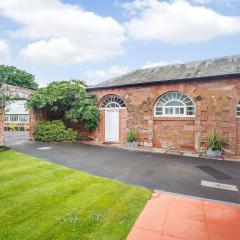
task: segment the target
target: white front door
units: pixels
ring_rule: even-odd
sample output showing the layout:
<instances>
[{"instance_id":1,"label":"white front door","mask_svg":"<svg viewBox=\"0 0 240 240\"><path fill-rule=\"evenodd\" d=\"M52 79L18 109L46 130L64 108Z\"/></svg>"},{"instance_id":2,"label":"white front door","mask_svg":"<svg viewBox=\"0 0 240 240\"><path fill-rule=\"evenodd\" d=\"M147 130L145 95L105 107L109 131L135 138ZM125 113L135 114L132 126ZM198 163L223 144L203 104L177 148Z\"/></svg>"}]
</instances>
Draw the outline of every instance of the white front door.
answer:
<instances>
[{"instance_id":1,"label":"white front door","mask_svg":"<svg viewBox=\"0 0 240 240\"><path fill-rule=\"evenodd\" d=\"M118 142L119 140L119 110L116 108L106 108L105 111L105 141Z\"/></svg>"}]
</instances>

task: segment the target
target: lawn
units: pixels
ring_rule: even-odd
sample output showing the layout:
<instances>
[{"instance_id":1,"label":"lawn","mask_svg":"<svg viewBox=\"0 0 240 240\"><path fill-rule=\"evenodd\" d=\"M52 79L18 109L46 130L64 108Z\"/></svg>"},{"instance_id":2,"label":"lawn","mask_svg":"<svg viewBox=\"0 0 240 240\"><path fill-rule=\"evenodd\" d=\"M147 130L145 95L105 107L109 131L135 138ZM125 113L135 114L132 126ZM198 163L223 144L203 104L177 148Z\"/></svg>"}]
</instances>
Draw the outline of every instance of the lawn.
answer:
<instances>
[{"instance_id":1,"label":"lawn","mask_svg":"<svg viewBox=\"0 0 240 240\"><path fill-rule=\"evenodd\" d=\"M36 239L40 240L51 239L65 239L69 240L74 239L99 239L107 239L111 240L118 239L125 239L137 217L145 205L151 194L149 190L142 188L129 185L113 180L99 177L51 163L11 150L0 153L0 240Z\"/></svg>"}]
</instances>

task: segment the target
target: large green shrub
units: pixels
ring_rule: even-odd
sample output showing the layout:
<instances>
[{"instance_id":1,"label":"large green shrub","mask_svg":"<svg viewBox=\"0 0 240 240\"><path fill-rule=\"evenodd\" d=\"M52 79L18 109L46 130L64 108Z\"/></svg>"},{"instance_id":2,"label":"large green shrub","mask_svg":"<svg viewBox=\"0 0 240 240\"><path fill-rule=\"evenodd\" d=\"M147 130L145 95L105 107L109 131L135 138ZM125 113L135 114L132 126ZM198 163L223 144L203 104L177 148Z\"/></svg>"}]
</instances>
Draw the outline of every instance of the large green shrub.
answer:
<instances>
[{"instance_id":1,"label":"large green shrub","mask_svg":"<svg viewBox=\"0 0 240 240\"><path fill-rule=\"evenodd\" d=\"M37 92L32 95L27 104L29 108L32 108L44 112L50 120L64 120L64 122L73 123L82 123L85 129L90 130L94 130L97 128L99 116L99 110L97 105L95 96L88 93L86 89L86 85L83 81L77 80L73 80L69 81L65 81L55 82L50 83L47 87L39 89Z\"/></svg>"},{"instance_id":2,"label":"large green shrub","mask_svg":"<svg viewBox=\"0 0 240 240\"><path fill-rule=\"evenodd\" d=\"M35 127L34 136L36 141L50 142L69 141L74 141L76 140L78 135L76 131L70 128L66 129L65 125L64 125L63 121L57 120L53 120L55 121L46 121L37 123L37 124Z\"/></svg>"}]
</instances>

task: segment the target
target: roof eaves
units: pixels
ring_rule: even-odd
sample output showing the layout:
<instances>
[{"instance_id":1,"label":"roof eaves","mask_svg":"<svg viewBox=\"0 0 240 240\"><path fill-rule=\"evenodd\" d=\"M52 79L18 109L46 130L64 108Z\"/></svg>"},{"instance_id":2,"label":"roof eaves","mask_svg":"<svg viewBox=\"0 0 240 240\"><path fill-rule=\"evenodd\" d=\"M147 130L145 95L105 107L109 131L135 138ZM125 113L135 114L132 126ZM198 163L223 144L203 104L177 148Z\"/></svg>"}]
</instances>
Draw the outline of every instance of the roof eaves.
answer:
<instances>
[{"instance_id":1,"label":"roof eaves","mask_svg":"<svg viewBox=\"0 0 240 240\"><path fill-rule=\"evenodd\" d=\"M218 80L235 77L239 77L240 76L240 72L238 73L234 73L218 75L207 76L186 78L180 79L171 79L161 80L146 82L130 83L124 84L120 84L105 86L87 87L87 90L91 91L105 89L117 88L130 87L138 86L153 85L164 83L171 83L186 82L196 80L203 80L201 81L209 80L213 80L220 79Z\"/></svg>"}]
</instances>

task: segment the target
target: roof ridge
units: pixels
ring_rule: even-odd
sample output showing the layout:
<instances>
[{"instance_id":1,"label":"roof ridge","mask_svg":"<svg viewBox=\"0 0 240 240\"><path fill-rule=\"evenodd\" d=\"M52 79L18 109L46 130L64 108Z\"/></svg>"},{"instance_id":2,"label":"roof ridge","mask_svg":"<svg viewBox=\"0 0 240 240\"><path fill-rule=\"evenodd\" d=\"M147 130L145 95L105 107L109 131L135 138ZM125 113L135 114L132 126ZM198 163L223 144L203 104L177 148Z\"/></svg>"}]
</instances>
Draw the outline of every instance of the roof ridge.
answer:
<instances>
[{"instance_id":1,"label":"roof ridge","mask_svg":"<svg viewBox=\"0 0 240 240\"><path fill-rule=\"evenodd\" d=\"M209 61L214 61L222 59L230 58L235 57L240 57L240 54L236 54L234 55L229 55L217 57L208 58L199 60L195 60L183 62L177 63L171 63L162 65L154 66L143 68L139 68L138 70L150 69L157 68L166 67L168 66L183 65L191 64Z\"/></svg>"}]
</instances>

